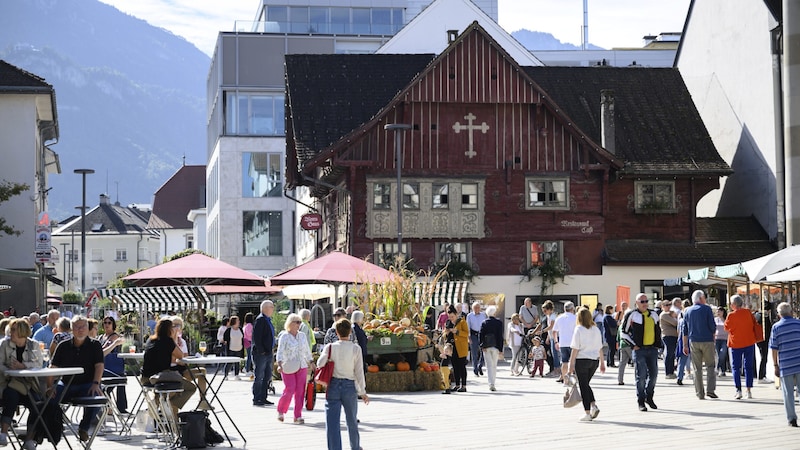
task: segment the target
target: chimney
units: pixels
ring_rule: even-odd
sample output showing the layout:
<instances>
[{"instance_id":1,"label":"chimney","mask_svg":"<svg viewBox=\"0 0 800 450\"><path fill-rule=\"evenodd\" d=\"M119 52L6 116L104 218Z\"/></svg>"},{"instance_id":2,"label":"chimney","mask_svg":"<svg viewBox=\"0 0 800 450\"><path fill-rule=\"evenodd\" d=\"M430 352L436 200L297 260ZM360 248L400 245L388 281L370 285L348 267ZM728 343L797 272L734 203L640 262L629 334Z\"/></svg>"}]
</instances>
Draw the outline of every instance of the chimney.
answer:
<instances>
[{"instance_id":1,"label":"chimney","mask_svg":"<svg viewBox=\"0 0 800 450\"><path fill-rule=\"evenodd\" d=\"M604 89L606 90L601 90L601 145L610 153L615 154L615 137L614 94L614 90Z\"/></svg>"},{"instance_id":2,"label":"chimney","mask_svg":"<svg viewBox=\"0 0 800 450\"><path fill-rule=\"evenodd\" d=\"M458 37L458 30L447 30L448 44L450 44L454 42Z\"/></svg>"},{"instance_id":3,"label":"chimney","mask_svg":"<svg viewBox=\"0 0 800 450\"><path fill-rule=\"evenodd\" d=\"M106 205L110 204L110 197L106 194L100 194L100 204L102 205Z\"/></svg>"}]
</instances>

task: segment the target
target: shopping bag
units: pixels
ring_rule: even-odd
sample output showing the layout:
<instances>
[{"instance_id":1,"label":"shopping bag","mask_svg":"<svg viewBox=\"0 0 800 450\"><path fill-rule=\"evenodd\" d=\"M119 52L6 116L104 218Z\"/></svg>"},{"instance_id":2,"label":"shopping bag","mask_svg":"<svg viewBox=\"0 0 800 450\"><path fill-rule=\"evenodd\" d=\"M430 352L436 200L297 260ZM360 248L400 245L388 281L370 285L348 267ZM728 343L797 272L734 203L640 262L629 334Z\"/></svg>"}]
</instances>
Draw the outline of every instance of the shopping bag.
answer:
<instances>
[{"instance_id":1,"label":"shopping bag","mask_svg":"<svg viewBox=\"0 0 800 450\"><path fill-rule=\"evenodd\" d=\"M569 376L563 381L566 387L566 391L563 397L563 404L565 408L570 408L581 403L582 403L582 398L579 390L577 385L577 381L574 376Z\"/></svg>"},{"instance_id":2,"label":"shopping bag","mask_svg":"<svg viewBox=\"0 0 800 450\"><path fill-rule=\"evenodd\" d=\"M327 387L331 380L333 373L334 366L334 362L330 359L331 355L331 346L329 343L328 348L328 357L325 365L316 369L315 371L314 380L316 383L322 386Z\"/></svg>"}]
</instances>

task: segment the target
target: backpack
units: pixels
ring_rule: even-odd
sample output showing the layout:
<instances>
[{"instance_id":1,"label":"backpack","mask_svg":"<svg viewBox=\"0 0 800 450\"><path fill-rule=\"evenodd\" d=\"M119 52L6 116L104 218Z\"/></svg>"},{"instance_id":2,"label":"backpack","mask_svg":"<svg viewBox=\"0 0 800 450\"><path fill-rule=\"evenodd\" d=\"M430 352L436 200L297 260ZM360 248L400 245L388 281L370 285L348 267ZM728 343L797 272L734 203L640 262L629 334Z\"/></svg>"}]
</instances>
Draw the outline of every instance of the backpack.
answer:
<instances>
[{"instance_id":1,"label":"backpack","mask_svg":"<svg viewBox=\"0 0 800 450\"><path fill-rule=\"evenodd\" d=\"M208 415L206 411L190 411L188 412L182 412L178 414L181 425L181 435L180 440L181 446L191 449L198 448L206 448L206 423Z\"/></svg>"}]
</instances>

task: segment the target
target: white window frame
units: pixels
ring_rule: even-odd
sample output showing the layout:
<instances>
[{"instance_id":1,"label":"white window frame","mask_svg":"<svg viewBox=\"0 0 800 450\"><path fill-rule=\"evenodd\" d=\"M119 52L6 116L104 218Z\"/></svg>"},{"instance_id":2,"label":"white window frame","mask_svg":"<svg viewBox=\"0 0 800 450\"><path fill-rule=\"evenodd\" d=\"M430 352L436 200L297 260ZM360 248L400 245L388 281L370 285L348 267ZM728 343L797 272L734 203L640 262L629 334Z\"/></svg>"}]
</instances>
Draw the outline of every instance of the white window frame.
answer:
<instances>
[{"instance_id":1,"label":"white window frame","mask_svg":"<svg viewBox=\"0 0 800 450\"><path fill-rule=\"evenodd\" d=\"M101 248L92 248L91 251L90 261L97 262L102 262L103 260L103 249Z\"/></svg>"},{"instance_id":2,"label":"white window frame","mask_svg":"<svg viewBox=\"0 0 800 450\"><path fill-rule=\"evenodd\" d=\"M103 283L103 273L101 272L94 272L91 274L92 278L91 284L94 285L102 285Z\"/></svg>"},{"instance_id":3,"label":"white window frame","mask_svg":"<svg viewBox=\"0 0 800 450\"><path fill-rule=\"evenodd\" d=\"M115 249L115 261L127 261L127 249L123 248L119 248Z\"/></svg>"},{"instance_id":4,"label":"white window frame","mask_svg":"<svg viewBox=\"0 0 800 450\"><path fill-rule=\"evenodd\" d=\"M480 192L480 187L478 183L461 183L461 210L474 210L478 209L479 200ZM464 193L466 186L474 187L475 192L467 194Z\"/></svg>"},{"instance_id":5,"label":"white window frame","mask_svg":"<svg viewBox=\"0 0 800 450\"><path fill-rule=\"evenodd\" d=\"M635 210L636 214L668 214L677 212L676 204L675 185L675 181L663 181L643 180L634 182ZM646 193L642 191L651 186L652 192ZM664 188L668 188L670 192L666 196L664 193Z\"/></svg>"},{"instance_id":6,"label":"white window frame","mask_svg":"<svg viewBox=\"0 0 800 450\"><path fill-rule=\"evenodd\" d=\"M531 210L568 210L570 206L569 204L570 196L570 181L568 177L526 177L525 192L526 209ZM544 192L541 192L546 198L542 200L533 201L531 197L534 193L532 187L532 183L545 183L546 188ZM564 183L564 198L563 203L553 199L557 192L553 187L554 183Z\"/></svg>"}]
</instances>

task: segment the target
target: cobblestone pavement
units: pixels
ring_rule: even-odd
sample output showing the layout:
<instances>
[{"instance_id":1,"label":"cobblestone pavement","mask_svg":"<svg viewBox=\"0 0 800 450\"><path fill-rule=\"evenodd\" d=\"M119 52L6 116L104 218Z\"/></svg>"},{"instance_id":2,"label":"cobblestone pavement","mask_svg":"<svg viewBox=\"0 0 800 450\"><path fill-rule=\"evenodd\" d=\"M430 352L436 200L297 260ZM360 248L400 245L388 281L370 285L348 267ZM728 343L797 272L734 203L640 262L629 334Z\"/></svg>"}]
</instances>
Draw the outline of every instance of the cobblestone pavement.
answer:
<instances>
[{"instance_id":1,"label":"cobblestone pavement","mask_svg":"<svg viewBox=\"0 0 800 450\"><path fill-rule=\"evenodd\" d=\"M580 406L566 410L562 405L563 386L549 378L512 377L507 364L501 363L495 391L490 393L486 377L474 377L469 369L468 392L443 396L439 391L372 394L370 405L359 404L361 442L364 449L416 449L425 447L455 449L489 449L510 446L529 448L543 444L549 448L595 448L640 449L644 447L691 449L739 448L782 449L800 448L800 429L787 426L780 390L773 384L755 384L752 399L736 400L731 376L718 378L717 399L697 400L690 379L681 386L663 376L663 368L656 387L655 400L659 409L641 413L637 408L633 368L626 370L625 385L617 385L616 368L605 374L596 373L592 383L601 413L592 423L578 422L583 414ZM313 412L303 410L305 425L278 422L275 407L253 407L250 393L251 381L226 380L220 394L233 419L243 432L247 442L235 437L232 445L237 449L320 449L326 446L324 400L321 395ZM160 443L154 439L145 439L143 432L135 431L131 440L118 442L109 440L109 436L97 438L93 446L97 450L157 447ZM128 386L128 399L136 398L138 384ZM342 415L343 442L347 447L347 436ZM283 384L279 381L275 383L279 395ZM229 448L227 442L219 448Z\"/></svg>"}]
</instances>

